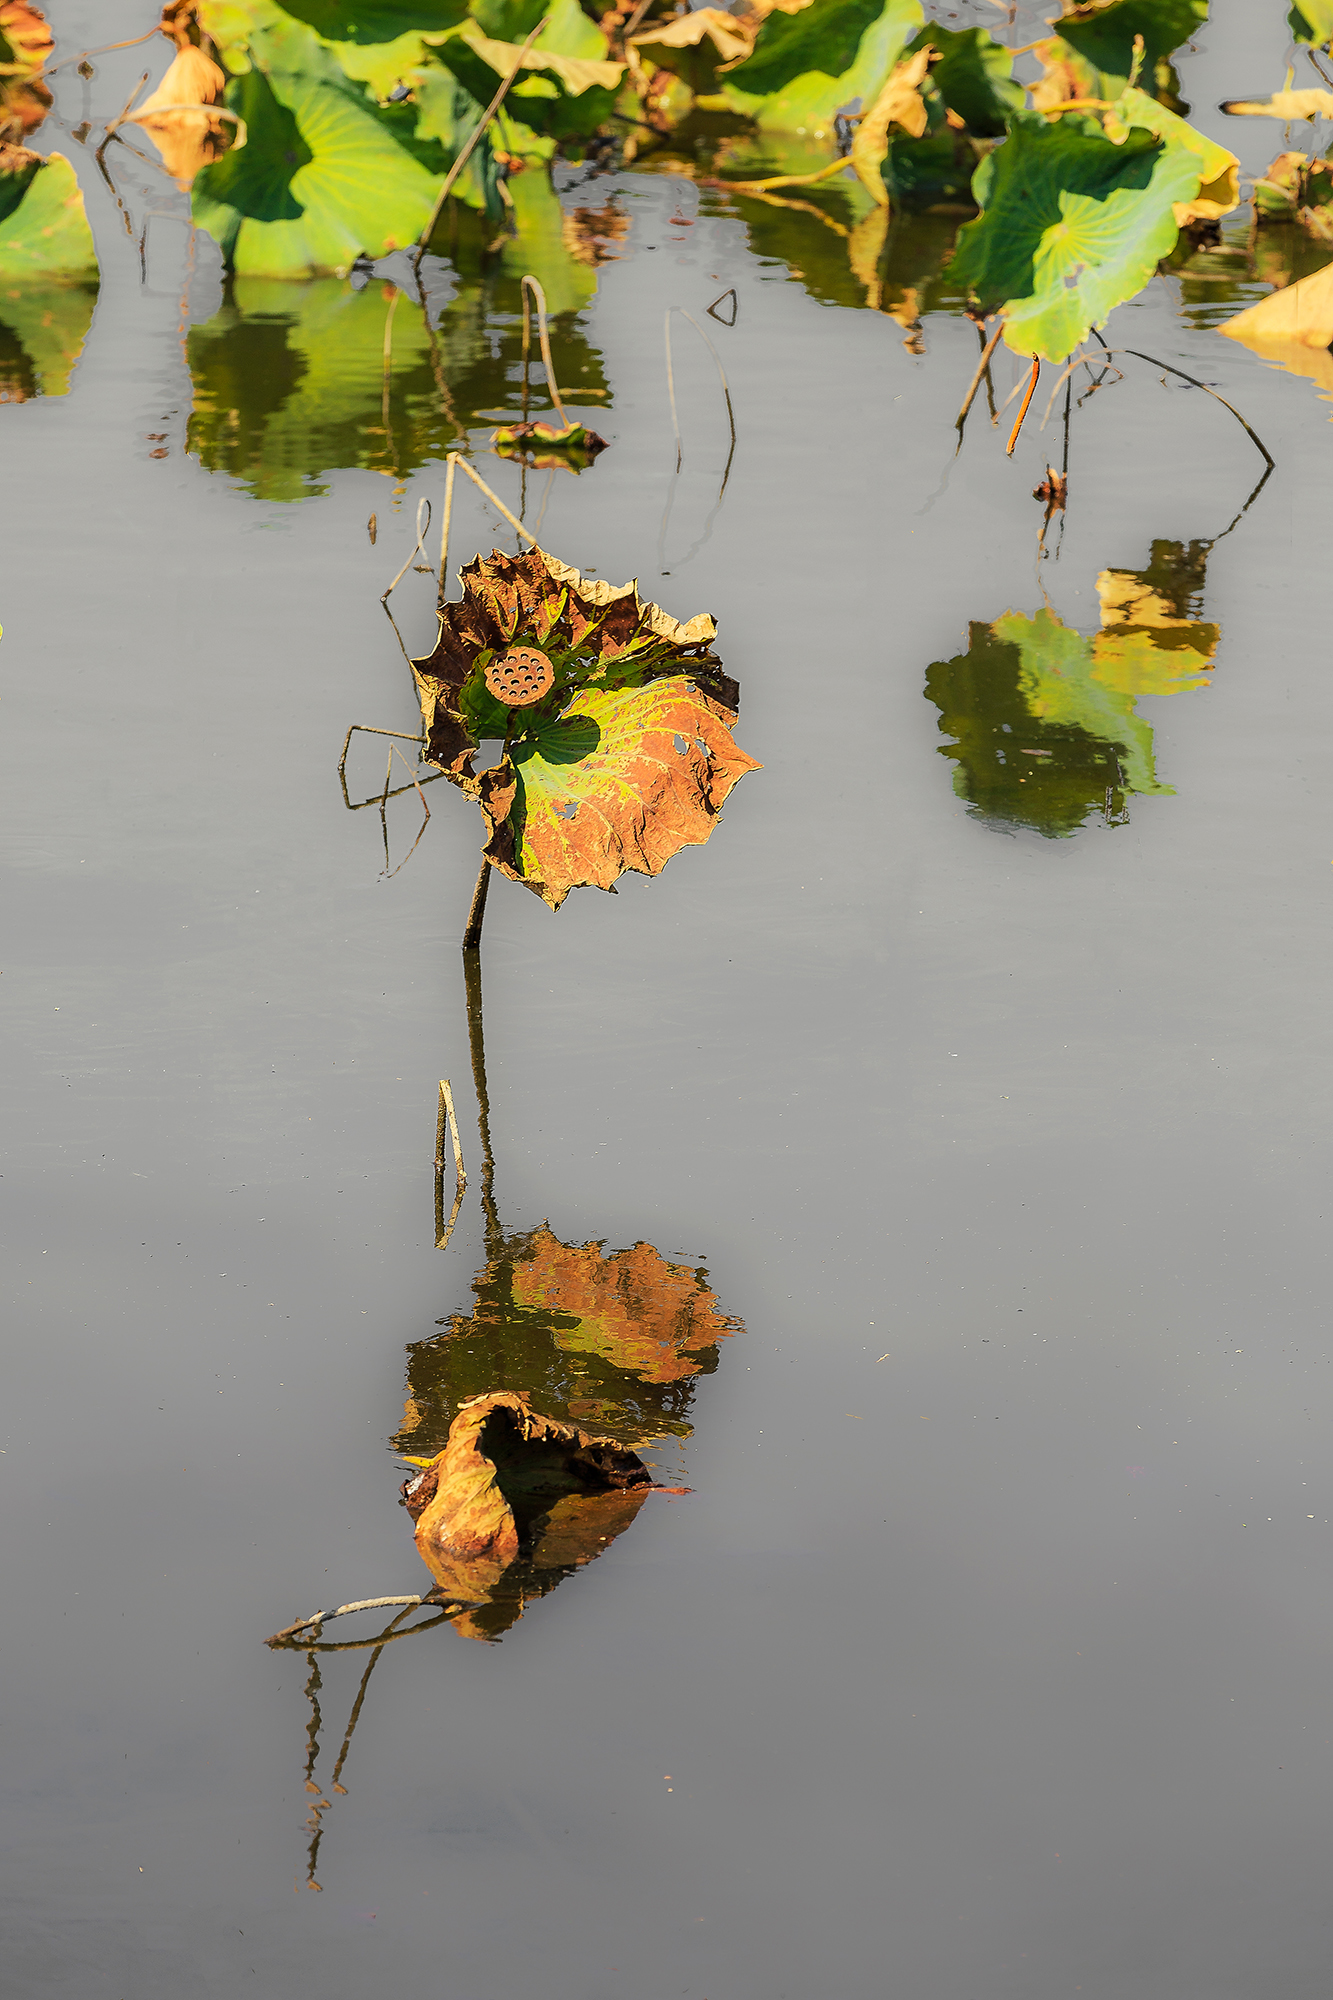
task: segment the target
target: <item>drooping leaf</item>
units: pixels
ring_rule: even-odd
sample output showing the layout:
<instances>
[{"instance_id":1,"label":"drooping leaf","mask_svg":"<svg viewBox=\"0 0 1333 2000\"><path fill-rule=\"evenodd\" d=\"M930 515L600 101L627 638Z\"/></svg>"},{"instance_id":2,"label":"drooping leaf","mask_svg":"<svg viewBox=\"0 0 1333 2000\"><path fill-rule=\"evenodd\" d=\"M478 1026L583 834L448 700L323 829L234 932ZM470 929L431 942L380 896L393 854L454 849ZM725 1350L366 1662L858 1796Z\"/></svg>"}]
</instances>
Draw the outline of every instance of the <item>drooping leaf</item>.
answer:
<instances>
[{"instance_id":1,"label":"drooping leaf","mask_svg":"<svg viewBox=\"0 0 1333 2000\"><path fill-rule=\"evenodd\" d=\"M0 146L0 279L59 279L79 282L98 281L98 261L81 190L71 163L58 152L43 158L19 147Z\"/></svg>"},{"instance_id":2,"label":"drooping leaf","mask_svg":"<svg viewBox=\"0 0 1333 2000\"><path fill-rule=\"evenodd\" d=\"M1066 0L1065 13L1054 23L1060 37L1101 74L1104 96L1115 96L1128 82L1135 63L1135 37L1142 36L1144 44L1142 75L1151 79L1157 65L1185 42L1207 21L1210 0L1088 0L1088 4L1071 4Z\"/></svg>"},{"instance_id":3,"label":"drooping leaf","mask_svg":"<svg viewBox=\"0 0 1333 2000\"><path fill-rule=\"evenodd\" d=\"M592 582L541 550L477 559L461 571L465 596L442 607L438 640L432 654L413 663L421 698L427 757L479 802L492 833L484 851L493 863L557 908L571 887L587 884L609 888L626 868L654 875L679 848L707 840L723 800L753 762L737 749L726 725L734 720L740 694L710 649L716 626L705 613L683 625L638 595L637 587ZM503 703L486 678L512 648L533 650L549 664L548 692L519 709ZM484 739L508 740L508 755L478 777L471 760Z\"/></svg>"},{"instance_id":4,"label":"drooping leaf","mask_svg":"<svg viewBox=\"0 0 1333 2000\"><path fill-rule=\"evenodd\" d=\"M887 207L888 198L881 169L889 150L889 128L895 124L911 136L919 138L926 130L929 115L920 90L927 76L932 52L930 43L897 64L871 106L859 120L852 141L850 159L858 177L877 204Z\"/></svg>"},{"instance_id":5,"label":"drooping leaf","mask_svg":"<svg viewBox=\"0 0 1333 2000\"><path fill-rule=\"evenodd\" d=\"M405 1421L395 1449L413 1455L438 1450L461 1403L499 1383L522 1382L550 1413L640 1447L668 1435L688 1436L694 1384L719 1366L719 1343L741 1330L739 1321L723 1313L702 1269L666 1260L648 1242L610 1253L601 1243L565 1244L544 1224L537 1229L492 1240L486 1266L474 1277L475 1308L443 1320L439 1335L409 1347Z\"/></svg>"},{"instance_id":6,"label":"drooping leaf","mask_svg":"<svg viewBox=\"0 0 1333 2000\"><path fill-rule=\"evenodd\" d=\"M907 44L908 55L929 44L938 56L931 69L931 81L950 111L962 119L969 132L978 137L1000 137L1006 132L1008 119L1025 105L1024 91L1012 78L1013 60L1011 52L982 28L952 30L932 21Z\"/></svg>"},{"instance_id":7,"label":"drooping leaf","mask_svg":"<svg viewBox=\"0 0 1333 2000\"><path fill-rule=\"evenodd\" d=\"M497 80L507 77L518 63L524 75L511 88L505 101L507 117L555 139L591 135L610 114L625 66L605 60L605 43L602 58L569 55L544 45L544 38L525 52L518 46L492 40L472 21L439 45L439 58L473 94L484 102L493 94Z\"/></svg>"},{"instance_id":8,"label":"drooping leaf","mask_svg":"<svg viewBox=\"0 0 1333 2000\"><path fill-rule=\"evenodd\" d=\"M536 1568L574 1567L600 1551L601 1539L590 1547L577 1528L583 1509L569 1507L571 1500L612 1500L610 1511L626 1527L638 1508L623 1505L643 1495L652 1484L650 1472L636 1453L610 1438L600 1438L534 1411L526 1393L500 1391L484 1395L464 1405L454 1420L445 1449L403 1487L403 1499L415 1526L415 1542L441 1593L482 1607L496 1599L503 1578L526 1555ZM494 1636L495 1625L485 1620L475 1636ZM502 1630L522 1610L519 1604L497 1627ZM554 1530L554 1542L541 1546Z\"/></svg>"},{"instance_id":9,"label":"drooping leaf","mask_svg":"<svg viewBox=\"0 0 1333 2000\"><path fill-rule=\"evenodd\" d=\"M972 623L968 653L929 668L924 692L940 711L940 731L950 739L939 752L954 764L954 789L976 816L1002 828L1026 827L1049 838L1067 837L1096 815L1113 825L1124 820L1126 794L1170 795L1156 775L1151 724L1136 711L1138 699L1206 688L1220 635L1218 627L1198 617L1209 543L1153 542L1150 564L1140 572L1106 570L1097 578L1102 628L1090 637L1070 629L1047 607L1032 617L1010 612L990 623Z\"/></svg>"},{"instance_id":10,"label":"drooping leaf","mask_svg":"<svg viewBox=\"0 0 1333 2000\"><path fill-rule=\"evenodd\" d=\"M726 72L726 100L755 120L762 130L788 131L822 137L831 132L837 112L872 98L903 54L908 40L925 24L921 0L813 0L810 6L795 14L773 13L763 22L752 55Z\"/></svg>"},{"instance_id":11,"label":"drooping leaf","mask_svg":"<svg viewBox=\"0 0 1333 2000\"><path fill-rule=\"evenodd\" d=\"M1121 302L1137 294L1175 244L1179 226L1175 208L1196 203L1213 158L1206 140L1138 91L1125 91L1116 107L1123 135L1115 144L1093 117L1070 112L1053 121L1031 112L1016 115L1008 140L984 160L973 187L984 213L962 229L950 274L970 289L982 311L1005 313L1005 342L1019 354L1062 360Z\"/></svg>"},{"instance_id":12,"label":"drooping leaf","mask_svg":"<svg viewBox=\"0 0 1333 2000\"><path fill-rule=\"evenodd\" d=\"M135 110L134 121L152 141L179 187L188 188L201 168L215 161L236 144L244 144L244 136L230 120L199 110L198 106L218 104L226 86L226 75L201 49L187 42L178 52L156 90Z\"/></svg>"},{"instance_id":13,"label":"drooping leaf","mask_svg":"<svg viewBox=\"0 0 1333 2000\"><path fill-rule=\"evenodd\" d=\"M360 253L376 257L415 241L431 215L438 183L388 132L307 29L257 30L250 40L251 70L228 86L227 103L246 121L247 143L197 175L193 201L195 220L219 242L229 266L239 273L275 277L343 276Z\"/></svg>"}]
</instances>

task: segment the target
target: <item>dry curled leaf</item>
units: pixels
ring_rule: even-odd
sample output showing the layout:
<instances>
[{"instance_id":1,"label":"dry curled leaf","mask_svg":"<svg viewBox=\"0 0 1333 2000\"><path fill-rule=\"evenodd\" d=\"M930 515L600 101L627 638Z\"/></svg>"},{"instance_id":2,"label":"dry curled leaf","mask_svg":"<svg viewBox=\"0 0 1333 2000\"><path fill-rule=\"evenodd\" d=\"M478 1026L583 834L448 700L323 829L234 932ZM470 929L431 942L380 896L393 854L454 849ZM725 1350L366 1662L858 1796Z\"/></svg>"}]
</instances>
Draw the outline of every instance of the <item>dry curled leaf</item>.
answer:
<instances>
[{"instance_id":1,"label":"dry curled leaf","mask_svg":"<svg viewBox=\"0 0 1333 2000\"><path fill-rule=\"evenodd\" d=\"M188 188L201 168L217 160L240 140L231 121L211 113L206 107L219 103L227 81L223 70L199 48L185 40L158 87L134 115L133 121L153 140L168 171L181 188Z\"/></svg>"},{"instance_id":2,"label":"dry curled leaf","mask_svg":"<svg viewBox=\"0 0 1333 2000\"><path fill-rule=\"evenodd\" d=\"M929 43L906 60L897 64L875 101L860 120L852 141L850 158L857 175L876 203L887 208L888 200L881 169L889 149L889 126L895 124L912 137L921 137L927 129L928 112L920 90L936 52Z\"/></svg>"},{"instance_id":3,"label":"dry curled leaf","mask_svg":"<svg viewBox=\"0 0 1333 2000\"><path fill-rule=\"evenodd\" d=\"M521 1563L535 1570L573 1568L601 1551L610 1536L629 1524L653 1480L639 1454L611 1439L596 1437L533 1411L526 1393L496 1392L473 1399L459 1409L444 1450L403 1486L403 1501L415 1523L415 1542L442 1595L480 1606L495 1597L506 1573ZM492 1636L494 1627L483 1624L475 1636Z\"/></svg>"},{"instance_id":4,"label":"dry curled leaf","mask_svg":"<svg viewBox=\"0 0 1333 2000\"><path fill-rule=\"evenodd\" d=\"M589 580L544 551L476 558L462 570L463 599L442 606L436 648L415 663L429 759L480 804L490 829L485 856L556 909L573 886L611 887L625 869L655 875L682 846L707 840L723 802L743 773L759 767L731 739L740 691L711 650L716 622L704 613L682 625L636 590ZM506 709L486 686L486 667L513 646L536 647L552 661L553 685L545 699L518 712ZM499 763L478 775L471 761L486 738L508 743Z\"/></svg>"}]
</instances>

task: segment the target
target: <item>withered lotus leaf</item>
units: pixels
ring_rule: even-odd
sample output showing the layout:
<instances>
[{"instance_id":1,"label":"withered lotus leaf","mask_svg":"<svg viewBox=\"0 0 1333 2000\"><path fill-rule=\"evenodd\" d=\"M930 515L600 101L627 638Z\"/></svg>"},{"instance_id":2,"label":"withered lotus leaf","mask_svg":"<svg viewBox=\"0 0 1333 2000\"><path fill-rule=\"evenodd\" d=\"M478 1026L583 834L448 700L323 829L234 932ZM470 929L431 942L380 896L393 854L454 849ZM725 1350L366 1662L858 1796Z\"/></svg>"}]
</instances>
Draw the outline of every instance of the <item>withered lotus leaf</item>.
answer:
<instances>
[{"instance_id":1,"label":"withered lotus leaf","mask_svg":"<svg viewBox=\"0 0 1333 2000\"><path fill-rule=\"evenodd\" d=\"M480 804L491 833L484 852L491 863L557 908L571 888L585 884L609 889L626 869L654 876L681 847L707 840L723 802L744 772L759 768L731 739L740 692L712 652L716 623L704 613L683 624L640 596L634 583L619 587L588 579L544 551L476 558L462 570L463 598L443 605L434 652L413 663L421 699L428 758ZM543 652L553 665L553 687L542 701L517 711L504 707L486 685L486 668L496 656L526 645ZM472 760L486 738L508 743L500 763L478 775Z\"/></svg>"},{"instance_id":2,"label":"withered lotus leaf","mask_svg":"<svg viewBox=\"0 0 1333 2000\"><path fill-rule=\"evenodd\" d=\"M637 1453L613 1439L596 1437L534 1411L525 1393L499 1392L472 1399L457 1411L445 1449L403 1487L403 1501L415 1522L416 1545L441 1590L473 1602L494 1590L505 1570L539 1544L563 1506L576 1497L615 1495L623 1500L651 1485L651 1474Z\"/></svg>"},{"instance_id":3,"label":"withered lotus leaf","mask_svg":"<svg viewBox=\"0 0 1333 2000\"><path fill-rule=\"evenodd\" d=\"M518 1307L554 1310L573 1325L561 1325L554 1337L565 1350L594 1353L650 1383L666 1383L699 1374L702 1356L735 1331L738 1323L722 1314L694 1267L666 1262L652 1245L644 1243L607 1255L597 1241L577 1246L564 1244L544 1225L531 1235L529 1257L514 1267L511 1293Z\"/></svg>"}]
</instances>

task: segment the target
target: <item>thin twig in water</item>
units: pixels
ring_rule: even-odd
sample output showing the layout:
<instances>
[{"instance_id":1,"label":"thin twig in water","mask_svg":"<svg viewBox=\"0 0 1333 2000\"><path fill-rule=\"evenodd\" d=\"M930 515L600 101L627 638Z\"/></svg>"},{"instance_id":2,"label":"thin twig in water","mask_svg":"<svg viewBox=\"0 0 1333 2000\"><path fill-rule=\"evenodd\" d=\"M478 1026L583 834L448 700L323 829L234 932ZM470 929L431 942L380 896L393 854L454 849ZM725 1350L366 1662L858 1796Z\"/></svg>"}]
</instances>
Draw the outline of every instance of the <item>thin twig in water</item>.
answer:
<instances>
[{"instance_id":1,"label":"thin twig in water","mask_svg":"<svg viewBox=\"0 0 1333 2000\"><path fill-rule=\"evenodd\" d=\"M522 46L511 70L496 92L473 131L450 167L429 219L418 240L417 257L418 266L454 184L492 118L525 65L525 59L533 44L546 25L549 17L544 15L530 33Z\"/></svg>"},{"instance_id":2,"label":"thin twig in water","mask_svg":"<svg viewBox=\"0 0 1333 2000\"><path fill-rule=\"evenodd\" d=\"M527 402L528 358L530 339L530 314L529 291L537 303L540 345L547 374L547 384L553 404L566 431L573 427L561 401L551 355L547 323L547 309L544 291L539 281L530 274L525 274L520 282L524 309L523 359L524 400L523 419L527 423Z\"/></svg>"},{"instance_id":3,"label":"thin twig in water","mask_svg":"<svg viewBox=\"0 0 1333 2000\"><path fill-rule=\"evenodd\" d=\"M136 100L149 80L150 72L145 71L128 97L122 110L105 128L103 138L97 152L99 157L110 139L115 133L119 125L127 119Z\"/></svg>"},{"instance_id":4,"label":"thin twig in water","mask_svg":"<svg viewBox=\"0 0 1333 2000\"><path fill-rule=\"evenodd\" d=\"M447 589L446 565L452 512L456 463L455 455L450 454L447 460L438 581L438 601L442 604L445 600Z\"/></svg>"},{"instance_id":5,"label":"thin twig in water","mask_svg":"<svg viewBox=\"0 0 1333 2000\"><path fill-rule=\"evenodd\" d=\"M425 1595L419 1593L377 1597L349 1602L331 1610L319 1611L276 1632L264 1642L272 1648L308 1630L318 1631L329 1620L364 1610L401 1606L411 1610L425 1602Z\"/></svg>"},{"instance_id":6,"label":"thin twig in water","mask_svg":"<svg viewBox=\"0 0 1333 2000\"><path fill-rule=\"evenodd\" d=\"M461 1148L458 1126L449 1079L441 1079L439 1083L439 1098L435 1158L434 1162L437 1173L442 1173L445 1167L444 1144L446 1133L451 1137L457 1180L461 1187L466 1185L466 1175Z\"/></svg>"},{"instance_id":7,"label":"thin twig in water","mask_svg":"<svg viewBox=\"0 0 1333 2000\"><path fill-rule=\"evenodd\" d=\"M1027 389L1016 421L1011 432L1006 449L1006 456L1012 456L1037 384L1040 368L1040 360L1034 354Z\"/></svg>"},{"instance_id":8,"label":"thin twig in water","mask_svg":"<svg viewBox=\"0 0 1333 2000\"><path fill-rule=\"evenodd\" d=\"M1213 397L1236 418L1271 468L1275 467L1276 462L1249 423L1233 405L1205 383L1174 366L1163 362L1139 350L1110 348L1093 329L1094 335L1100 341L1105 353L1109 357L1119 353L1129 354L1182 379Z\"/></svg>"},{"instance_id":9,"label":"thin twig in water","mask_svg":"<svg viewBox=\"0 0 1333 2000\"><path fill-rule=\"evenodd\" d=\"M424 797L421 780L394 744L391 750L391 757L397 755L411 775L409 785L401 787L386 796L395 797L410 789L415 789L423 808L423 820L412 846L397 866L388 872L385 879L391 880L412 857L419 845L431 816L429 806ZM434 776L443 776L442 772Z\"/></svg>"},{"instance_id":10,"label":"thin twig in water","mask_svg":"<svg viewBox=\"0 0 1333 2000\"><path fill-rule=\"evenodd\" d=\"M1003 334L1002 320L983 348L973 377L963 400L956 422L959 438L958 451L961 447L965 423L978 388L987 372L991 358Z\"/></svg>"},{"instance_id":11,"label":"thin twig in water","mask_svg":"<svg viewBox=\"0 0 1333 2000\"><path fill-rule=\"evenodd\" d=\"M666 308L664 322L664 335L668 389L677 454L676 471L681 469L683 454L674 385L672 358L670 320L672 312L679 312L695 329L703 340L715 362L723 390L728 416L730 432L730 448L719 491L719 499L725 490L736 448L736 430L734 412L727 379L720 357L706 332L686 309L676 306Z\"/></svg>"},{"instance_id":12,"label":"thin twig in water","mask_svg":"<svg viewBox=\"0 0 1333 2000\"><path fill-rule=\"evenodd\" d=\"M411 566L418 554L422 552L424 537L430 523L431 513L431 501L423 495L418 504L416 525L417 531L415 546L395 577L381 597L381 602L386 604L388 598Z\"/></svg>"},{"instance_id":13,"label":"thin twig in water","mask_svg":"<svg viewBox=\"0 0 1333 2000\"><path fill-rule=\"evenodd\" d=\"M535 548L539 547L535 538L467 461L458 452L451 452L446 459L447 468L445 513L442 534L440 566L441 591L443 595L452 502L451 474L455 467L464 471L518 533Z\"/></svg>"},{"instance_id":14,"label":"thin twig in water","mask_svg":"<svg viewBox=\"0 0 1333 2000\"><path fill-rule=\"evenodd\" d=\"M48 78L60 69L71 63L77 63L85 61L91 56L115 51L137 45L161 32L160 24L157 24L140 36L124 41L88 48L76 55L71 55L44 69L42 73L43 79Z\"/></svg>"}]
</instances>

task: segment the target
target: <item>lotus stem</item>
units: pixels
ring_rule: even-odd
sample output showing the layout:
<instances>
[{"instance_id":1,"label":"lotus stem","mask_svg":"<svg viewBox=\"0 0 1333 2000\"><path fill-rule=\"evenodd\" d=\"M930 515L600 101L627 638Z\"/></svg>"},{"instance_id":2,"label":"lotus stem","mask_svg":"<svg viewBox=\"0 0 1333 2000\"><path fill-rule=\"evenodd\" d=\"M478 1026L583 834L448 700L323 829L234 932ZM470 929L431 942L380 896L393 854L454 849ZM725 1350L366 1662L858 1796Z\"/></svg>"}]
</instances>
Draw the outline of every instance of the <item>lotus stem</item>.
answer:
<instances>
[{"instance_id":1,"label":"lotus stem","mask_svg":"<svg viewBox=\"0 0 1333 2000\"><path fill-rule=\"evenodd\" d=\"M528 294L530 290L537 304L540 343L551 399L566 431L573 427L565 411L560 397L551 355L547 324L547 309L544 291L539 281L528 273L520 280L524 306L524 422L527 420L527 372L530 337L530 310Z\"/></svg>"},{"instance_id":2,"label":"lotus stem","mask_svg":"<svg viewBox=\"0 0 1333 2000\"><path fill-rule=\"evenodd\" d=\"M474 889L462 943L463 952L479 950L488 890L492 870L490 861L483 859L480 872Z\"/></svg>"},{"instance_id":3,"label":"lotus stem","mask_svg":"<svg viewBox=\"0 0 1333 2000\"><path fill-rule=\"evenodd\" d=\"M722 362L710 338L694 317L683 307L675 306L666 308L664 323L664 336L668 390L677 452L677 473L681 468L683 453L674 385L670 321L672 312L679 312L695 329L703 340L717 367L727 409L730 433L730 448L719 494L719 500L728 480L737 442L734 412L728 382Z\"/></svg>"},{"instance_id":4,"label":"lotus stem","mask_svg":"<svg viewBox=\"0 0 1333 2000\"><path fill-rule=\"evenodd\" d=\"M527 37L509 74L502 83L450 168L428 221L418 241L417 262L418 266L454 184L489 123L524 67L524 59L539 35L547 24L549 17L544 15Z\"/></svg>"},{"instance_id":5,"label":"lotus stem","mask_svg":"<svg viewBox=\"0 0 1333 2000\"><path fill-rule=\"evenodd\" d=\"M1040 371L1040 358L1034 355L1028 385L1017 418L1010 435L1006 450L1006 456L1012 456L1024 421L1035 391Z\"/></svg>"},{"instance_id":6,"label":"lotus stem","mask_svg":"<svg viewBox=\"0 0 1333 2000\"><path fill-rule=\"evenodd\" d=\"M988 341L984 344L976 369L962 403L956 422L959 438L959 449L961 449L962 436L967 416L978 389L988 369L991 358L1003 334L1003 321L1001 321Z\"/></svg>"},{"instance_id":7,"label":"lotus stem","mask_svg":"<svg viewBox=\"0 0 1333 2000\"><path fill-rule=\"evenodd\" d=\"M415 546L387 589L382 595L381 602L387 604L387 600L423 548L424 537L430 523L431 513L431 504L429 499L423 496L418 503L416 526L417 530ZM386 325L386 350L389 336Z\"/></svg>"},{"instance_id":8,"label":"lotus stem","mask_svg":"<svg viewBox=\"0 0 1333 2000\"><path fill-rule=\"evenodd\" d=\"M1254 430L1237 409L1208 385L1184 371L1138 350L1109 348L1093 328L1094 335L1099 341L1106 355L1111 356L1118 353L1126 353L1173 374L1210 395L1232 414L1241 425L1266 461L1270 469L1275 468L1276 462Z\"/></svg>"}]
</instances>

